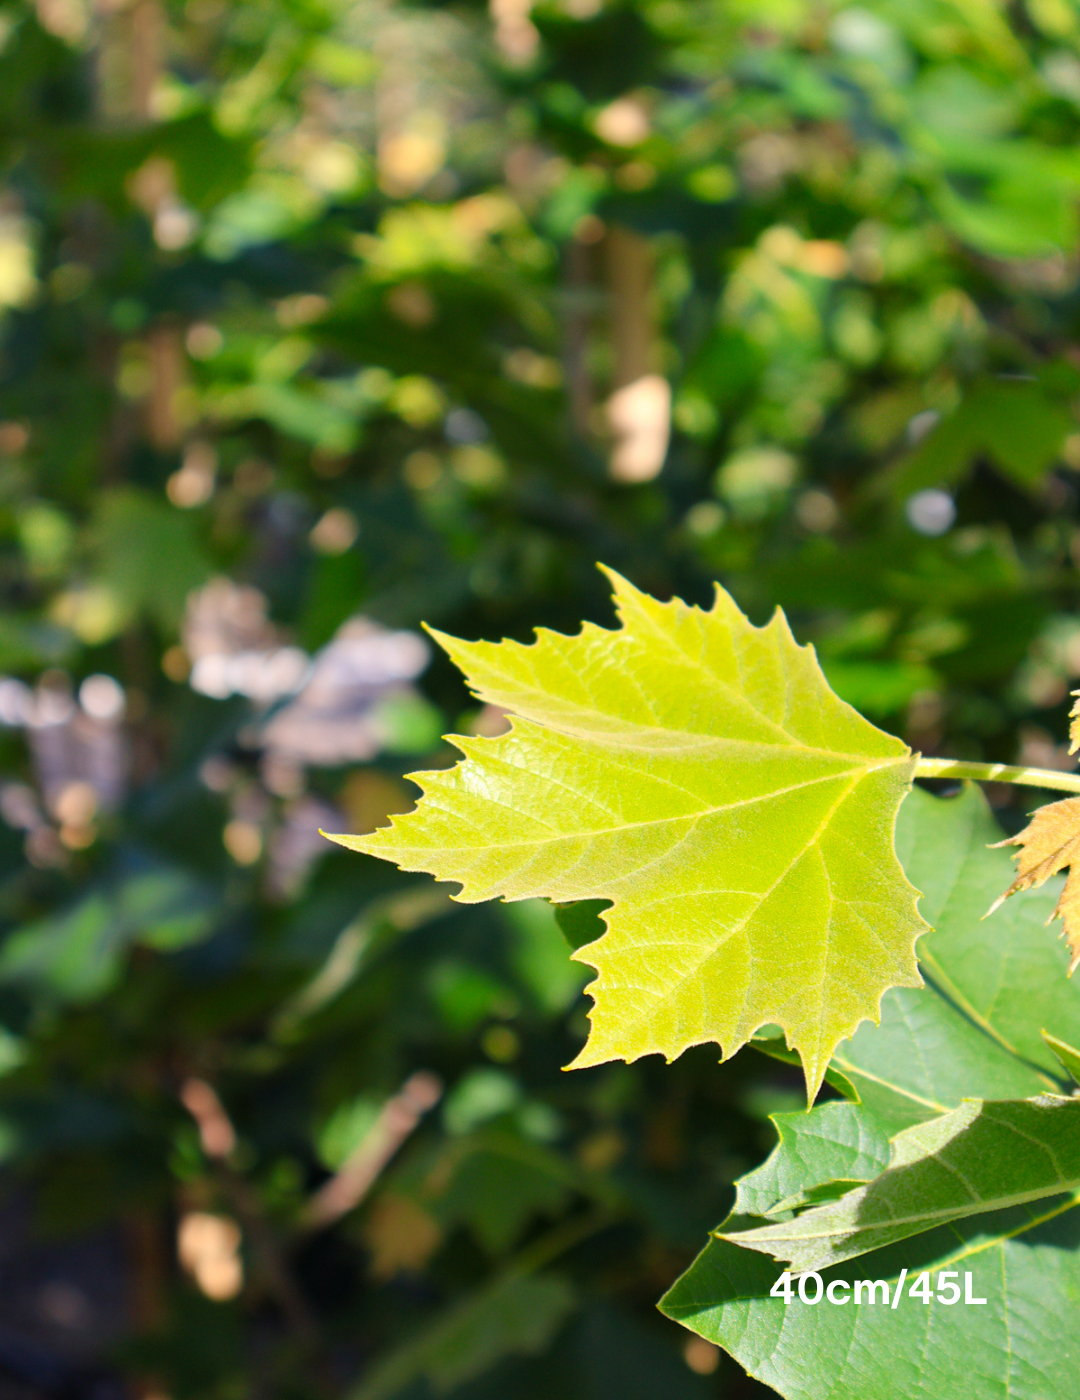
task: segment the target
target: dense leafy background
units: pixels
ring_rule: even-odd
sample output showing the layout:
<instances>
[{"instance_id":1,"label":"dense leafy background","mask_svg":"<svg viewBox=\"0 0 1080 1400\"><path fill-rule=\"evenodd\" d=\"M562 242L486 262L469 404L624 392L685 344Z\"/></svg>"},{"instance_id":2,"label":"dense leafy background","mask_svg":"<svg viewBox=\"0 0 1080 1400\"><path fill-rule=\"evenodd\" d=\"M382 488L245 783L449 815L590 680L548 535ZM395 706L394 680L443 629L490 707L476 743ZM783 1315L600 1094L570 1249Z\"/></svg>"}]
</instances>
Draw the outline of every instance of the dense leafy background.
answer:
<instances>
[{"instance_id":1,"label":"dense leafy background","mask_svg":"<svg viewBox=\"0 0 1080 1400\"><path fill-rule=\"evenodd\" d=\"M766 1113L799 1105L800 1075L750 1050L720 1070L711 1052L561 1074L584 1040L581 976L546 905L454 907L425 880L321 845L315 828L367 830L410 801L401 773L451 761L440 732L500 726L416 640L421 619L470 639L611 620L599 557L654 594L705 602L717 576L758 623L780 601L844 698L924 752L1064 765L1066 693L1080 666L1076 324L1080 20L1064 0L868 0L860 6L768 0L435 4L44 0L0 8L0 453L0 862L0 1130L6 1197L0 1278L0 1371L10 1396L141 1392L182 1397L401 1395L748 1396L764 1392L653 1309L732 1201L731 1185L775 1140ZM358 1151L369 1189L339 1217L317 1192ZM991 794L1012 831L1028 798ZM395 1124L402 1149L376 1171Z\"/></svg>"}]
</instances>

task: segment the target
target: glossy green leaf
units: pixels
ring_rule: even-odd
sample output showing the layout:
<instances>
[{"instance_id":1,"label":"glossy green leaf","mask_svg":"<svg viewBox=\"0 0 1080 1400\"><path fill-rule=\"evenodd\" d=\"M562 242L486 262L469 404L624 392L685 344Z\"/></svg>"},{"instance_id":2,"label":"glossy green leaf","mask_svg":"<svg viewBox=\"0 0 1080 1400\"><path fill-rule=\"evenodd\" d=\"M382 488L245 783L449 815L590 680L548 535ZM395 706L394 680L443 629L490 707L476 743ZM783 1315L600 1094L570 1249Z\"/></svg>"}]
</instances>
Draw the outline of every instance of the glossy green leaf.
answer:
<instances>
[{"instance_id":1,"label":"glossy green leaf","mask_svg":"<svg viewBox=\"0 0 1080 1400\"><path fill-rule=\"evenodd\" d=\"M988 904L1012 879L1013 865L1006 851L987 848L1002 836L980 789L970 785L957 796L942 799L916 788L904 803L897 824L897 850L907 874L923 892L919 910L934 927L919 942L920 964L928 985L918 993L899 988L883 999L881 1028L864 1027L839 1048L832 1065L854 1085L862 1101L876 1110L893 1131L958 1106L963 1098L1014 1099L1063 1090L1062 1068L1041 1037L1041 1027L1074 1041L1080 1024L1080 985L1066 977L1068 952L1046 923L1057 901L1060 879L1007 904L983 920Z\"/></svg>"},{"instance_id":2,"label":"glossy green leaf","mask_svg":"<svg viewBox=\"0 0 1080 1400\"><path fill-rule=\"evenodd\" d=\"M692 1045L715 1040L730 1057L762 1023L778 1023L801 1056L812 1099L838 1041L878 1014L881 996L889 987L918 985L913 949L923 925L892 847L895 813L910 783L913 763L906 745L876 729L831 692L810 649L797 646L780 612L765 628L754 628L721 588L711 610L655 601L612 573L621 626L611 632L589 624L574 638L541 631L535 645L468 643L438 637L480 698L516 715L512 731L496 739L454 739L466 758L452 770L415 775L426 794L414 812L367 837L337 837L341 844L461 883L464 902L542 895L557 901L611 899L604 936L573 955L597 968L591 1035L575 1066L659 1052L670 1060Z\"/></svg>"},{"instance_id":3,"label":"glossy green leaf","mask_svg":"<svg viewBox=\"0 0 1080 1400\"><path fill-rule=\"evenodd\" d=\"M872 1180L889 1165L889 1137L881 1121L864 1105L836 1100L819 1104L813 1112L771 1115L779 1135L779 1143L764 1164L739 1180L732 1215L764 1217L791 1210L808 1193L835 1181Z\"/></svg>"},{"instance_id":4,"label":"glossy green leaf","mask_svg":"<svg viewBox=\"0 0 1080 1400\"><path fill-rule=\"evenodd\" d=\"M661 1301L662 1312L730 1352L745 1370L789 1400L937 1400L954 1396L972 1400L1076 1400L1077 1350L1072 1338L1080 1295L1080 1209L1071 1197L961 1221L822 1273L823 1288L838 1279L851 1285L858 1279L886 1281L891 1299L903 1268L907 1270L903 1295L896 1309L877 1302L813 1305L769 1296L781 1270L771 1259L715 1239ZM972 1297L986 1300L982 1305L950 1304L937 1295L941 1271L953 1271L962 1295L970 1271ZM923 1271L929 1273L933 1300L928 1305L909 1293Z\"/></svg>"},{"instance_id":5,"label":"glossy green leaf","mask_svg":"<svg viewBox=\"0 0 1080 1400\"><path fill-rule=\"evenodd\" d=\"M746 1248L770 1254L796 1272L826 1268L954 1220L1080 1190L1080 1099L1046 1095L1033 1100L991 1103L971 1099L951 1112L903 1131L893 1140L890 1167L870 1183L788 1221L746 1231L723 1231L721 1237Z\"/></svg>"}]
</instances>

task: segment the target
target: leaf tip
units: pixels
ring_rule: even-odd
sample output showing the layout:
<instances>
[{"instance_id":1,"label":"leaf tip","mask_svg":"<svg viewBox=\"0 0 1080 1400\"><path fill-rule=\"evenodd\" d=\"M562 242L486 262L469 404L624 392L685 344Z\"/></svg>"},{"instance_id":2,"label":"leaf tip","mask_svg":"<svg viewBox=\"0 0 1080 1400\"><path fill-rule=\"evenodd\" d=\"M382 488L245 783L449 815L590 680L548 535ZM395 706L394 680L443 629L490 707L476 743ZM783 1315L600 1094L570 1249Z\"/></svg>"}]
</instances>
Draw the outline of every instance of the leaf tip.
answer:
<instances>
[{"instance_id":1,"label":"leaf tip","mask_svg":"<svg viewBox=\"0 0 1080 1400\"><path fill-rule=\"evenodd\" d=\"M813 1108L825 1078L831 1056L831 1050L823 1055L819 1052L814 1054L806 1053L797 1045L789 1045L789 1049L795 1050L798 1054L802 1065L806 1089L807 1102L805 1111L809 1113Z\"/></svg>"},{"instance_id":2,"label":"leaf tip","mask_svg":"<svg viewBox=\"0 0 1080 1400\"><path fill-rule=\"evenodd\" d=\"M351 834L329 833L319 828L318 834L328 840L350 850L365 854L370 853L367 844L375 833L372 833L365 837Z\"/></svg>"},{"instance_id":3,"label":"leaf tip","mask_svg":"<svg viewBox=\"0 0 1080 1400\"><path fill-rule=\"evenodd\" d=\"M562 1067L564 1072L590 1068L600 1064L609 1062L618 1057L610 1055L590 1053L590 1043L586 1041L586 1044L570 1062Z\"/></svg>"},{"instance_id":4,"label":"leaf tip","mask_svg":"<svg viewBox=\"0 0 1080 1400\"><path fill-rule=\"evenodd\" d=\"M608 581L611 587L616 610L620 620L625 626L625 619L623 615L623 606L643 596L640 590L632 583L615 569L601 562L597 562L596 566Z\"/></svg>"}]
</instances>

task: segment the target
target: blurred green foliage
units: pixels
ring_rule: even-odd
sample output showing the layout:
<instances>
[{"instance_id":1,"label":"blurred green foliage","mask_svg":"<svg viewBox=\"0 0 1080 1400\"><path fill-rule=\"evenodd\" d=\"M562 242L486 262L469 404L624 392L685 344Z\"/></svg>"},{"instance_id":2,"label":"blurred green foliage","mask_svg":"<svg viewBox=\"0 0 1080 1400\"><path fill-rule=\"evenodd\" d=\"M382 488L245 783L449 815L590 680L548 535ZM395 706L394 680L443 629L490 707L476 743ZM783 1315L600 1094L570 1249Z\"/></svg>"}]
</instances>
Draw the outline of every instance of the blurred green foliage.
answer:
<instances>
[{"instance_id":1,"label":"blurred green foliage","mask_svg":"<svg viewBox=\"0 0 1080 1400\"><path fill-rule=\"evenodd\" d=\"M115 1239L128 1312L106 1320L107 1287L39 1322L50 1354L93 1358L149 1396L563 1396L587 1399L764 1394L652 1306L731 1202L730 1183L766 1153L799 1075L750 1051L719 1069L710 1053L562 1075L584 1036L582 970L565 957L590 916L534 906L458 907L426 881L324 847L317 828L367 830L410 802L404 772L452 760L440 732L499 728L419 640L419 622L489 639L610 619L599 557L654 594L703 601L719 577L758 622L781 602L842 696L926 753L1063 765L1067 687L1080 673L1077 561L1080 14L1066 1L549 0L450 5L340 0L40 0L0 7L0 750L0 1142L9 1194L47 1230ZM33 1394L61 1393L46 1366Z\"/></svg>"}]
</instances>

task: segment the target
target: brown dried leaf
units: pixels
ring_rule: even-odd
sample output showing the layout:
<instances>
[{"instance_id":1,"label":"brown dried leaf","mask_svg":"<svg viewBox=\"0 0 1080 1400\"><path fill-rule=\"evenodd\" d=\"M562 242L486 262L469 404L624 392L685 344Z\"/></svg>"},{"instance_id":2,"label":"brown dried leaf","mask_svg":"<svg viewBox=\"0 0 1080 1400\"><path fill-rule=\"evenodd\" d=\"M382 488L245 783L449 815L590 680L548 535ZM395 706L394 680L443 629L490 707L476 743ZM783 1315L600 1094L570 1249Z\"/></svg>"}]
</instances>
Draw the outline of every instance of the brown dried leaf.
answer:
<instances>
[{"instance_id":1,"label":"brown dried leaf","mask_svg":"<svg viewBox=\"0 0 1080 1400\"><path fill-rule=\"evenodd\" d=\"M372 1276L378 1279L389 1279L402 1272L419 1272L442 1241L442 1231L437 1221L412 1198L395 1192L387 1192L377 1199L363 1227L363 1237L371 1252L369 1268Z\"/></svg>"},{"instance_id":2,"label":"brown dried leaf","mask_svg":"<svg viewBox=\"0 0 1080 1400\"><path fill-rule=\"evenodd\" d=\"M1037 809L1027 827L1017 835L995 845L1000 846L1019 846L1017 876L1012 885L995 902L987 914L992 914L1011 894L1042 885L1050 877L1069 866L1069 874L1062 894L1051 918L1060 917L1064 922L1063 934L1071 951L1070 976L1080 964L1080 796L1055 802ZM1080 715L1073 723L1074 748L1080 743ZM1079 701L1074 716L1080 707Z\"/></svg>"}]
</instances>

